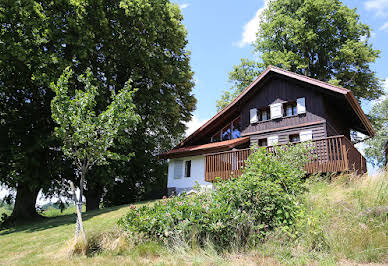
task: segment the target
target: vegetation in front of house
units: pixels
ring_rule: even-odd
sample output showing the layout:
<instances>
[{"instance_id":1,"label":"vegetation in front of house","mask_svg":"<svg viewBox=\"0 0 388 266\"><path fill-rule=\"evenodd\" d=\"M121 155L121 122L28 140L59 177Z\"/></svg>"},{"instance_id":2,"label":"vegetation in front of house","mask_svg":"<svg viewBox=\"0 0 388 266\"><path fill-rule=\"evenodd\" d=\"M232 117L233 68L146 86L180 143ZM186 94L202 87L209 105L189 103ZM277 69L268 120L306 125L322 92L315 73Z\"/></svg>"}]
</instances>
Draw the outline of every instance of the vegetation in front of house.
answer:
<instances>
[{"instance_id":1,"label":"vegetation in front of house","mask_svg":"<svg viewBox=\"0 0 388 266\"><path fill-rule=\"evenodd\" d=\"M306 161L305 153L309 151L308 143L284 147L276 147L274 153L268 153L264 148L255 148L247 161L241 177L215 183L215 189L209 192L201 192L197 195L188 196L183 195L163 200L152 206L145 205L139 208L132 208L128 214L118 222L128 232L135 233L147 239L172 244L179 242L197 244L202 247L211 244L219 250L235 248L240 249L254 246L258 241L263 240L270 231L276 228L280 228L288 233L292 233L294 224L297 219L302 213L298 198L305 190L303 182L304 173L303 166Z\"/></svg>"},{"instance_id":2,"label":"vegetation in front of house","mask_svg":"<svg viewBox=\"0 0 388 266\"><path fill-rule=\"evenodd\" d=\"M314 177L306 183L306 192L299 197L300 208L303 215L298 217L294 223L294 236L280 229L269 232L263 240L258 242L256 247L240 251L233 249L221 252L209 244L201 248L196 245L181 242L176 247L167 247L158 241L139 241L126 231L119 229L116 224L118 220L132 210L133 206L121 206L92 211L85 214L84 221L89 243L87 255L75 255L71 256L75 216L75 209L73 205L60 216L46 219L41 222L0 231L0 263L5 265L26 264L136 264L146 265L153 264L181 265L188 264L220 265L279 264L323 264L328 265L341 264L367 263L371 262L384 264L388 263L388 223L387 212L380 207L388 205L388 174L383 172L376 176L354 176L350 174L344 174L337 177ZM138 210L144 205L152 207L158 201L133 205ZM45 239L36 245L37 240ZM73 215L65 215L70 211Z\"/></svg>"}]
</instances>

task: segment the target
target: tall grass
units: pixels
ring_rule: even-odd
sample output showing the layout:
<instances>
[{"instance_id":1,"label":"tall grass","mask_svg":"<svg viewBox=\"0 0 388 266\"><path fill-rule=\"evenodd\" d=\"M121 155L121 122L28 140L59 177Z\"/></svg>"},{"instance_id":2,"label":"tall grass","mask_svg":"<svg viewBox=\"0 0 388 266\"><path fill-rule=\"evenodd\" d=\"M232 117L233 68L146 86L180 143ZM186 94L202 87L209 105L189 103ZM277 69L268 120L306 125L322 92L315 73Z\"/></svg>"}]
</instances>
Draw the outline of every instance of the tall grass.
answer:
<instances>
[{"instance_id":1,"label":"tall grass","mask_svg":"<svg viewBox=\"0 0 388 266\"><path fill-rule=\"evenodd\" d=\"M309 192L304 195L303 201L305 213L304 218L300 219L296 226L297 238L288 238L278 232L272 235L260 248L268 254L274 256L285 262L307 263L313 261L335 261L346 260L360 262L383 262L388 263L388 211L382 207L388 207L388 175L386 171L374 176L366 176L358 177L347 173L334 178L330 181L317 177L311 178L308 182Z\"/></svg>"}]
</instances>

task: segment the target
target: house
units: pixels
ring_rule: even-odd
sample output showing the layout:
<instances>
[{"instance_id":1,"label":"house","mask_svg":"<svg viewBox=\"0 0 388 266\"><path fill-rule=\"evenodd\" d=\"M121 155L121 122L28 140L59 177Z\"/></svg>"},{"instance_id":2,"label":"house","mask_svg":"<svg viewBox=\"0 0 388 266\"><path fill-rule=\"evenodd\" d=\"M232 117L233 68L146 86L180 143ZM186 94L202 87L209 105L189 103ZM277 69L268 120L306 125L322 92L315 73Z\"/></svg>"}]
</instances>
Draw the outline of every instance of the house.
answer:
<instances>
[{"instance_id":1,"label":"house","mask_svg":"<svg viewBox=\"0 0 388 266\"><path fill-rule=\"evenodd\" d=\"M308 173L354 171L361 173L367 172L365 159L357 150L350 141L350 134L351 130L357 131L369 136L374 136L374 129L351 91L337 86L275 67L270 66L233 101L173 149L159 156L164 159L168 159L168 190L177 193L191 189L197 182L204 186L210 186L217 176L224 179L234 175L239 175L252 145L264 146L270 151L272 146L311 140L315 148L315 156L306 164L305 169Z\"/></svg>"}]
</instances>

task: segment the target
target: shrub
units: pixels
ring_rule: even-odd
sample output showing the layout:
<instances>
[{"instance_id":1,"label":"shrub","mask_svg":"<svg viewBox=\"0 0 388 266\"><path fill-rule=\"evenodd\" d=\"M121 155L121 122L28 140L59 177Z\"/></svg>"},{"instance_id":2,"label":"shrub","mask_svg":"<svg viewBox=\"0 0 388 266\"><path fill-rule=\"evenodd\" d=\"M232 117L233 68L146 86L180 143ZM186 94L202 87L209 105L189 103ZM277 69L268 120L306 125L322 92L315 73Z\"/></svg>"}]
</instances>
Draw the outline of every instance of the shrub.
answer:
<instances>
[{"instance_id":1,"label":"shrub","mask_svg":"<svg viewBox=\"0 0 388 266\"><path fill-rule=\"evenodd\" d=\"M271 230L277 226L289 232L296 218L301 213L296 197L304 191L303 178L305 174L302 166L306 161L304 154L309 151L308 147L302 144L284 148L276 147L274 153L267 153L265 149L254 148L243 170L242 177L214 183L215 189L209 192L204 192L191 196L182 195L160 201L151 206L145 205L138 208L133 207L128 214L119 220L119 225L133 233L139 234L148 239L159 240L170 244L179 241L183 241L192 245L202 246L209 242L217 248L237 248L252 244L261 239Z\"/></svg>"}]
</instances>

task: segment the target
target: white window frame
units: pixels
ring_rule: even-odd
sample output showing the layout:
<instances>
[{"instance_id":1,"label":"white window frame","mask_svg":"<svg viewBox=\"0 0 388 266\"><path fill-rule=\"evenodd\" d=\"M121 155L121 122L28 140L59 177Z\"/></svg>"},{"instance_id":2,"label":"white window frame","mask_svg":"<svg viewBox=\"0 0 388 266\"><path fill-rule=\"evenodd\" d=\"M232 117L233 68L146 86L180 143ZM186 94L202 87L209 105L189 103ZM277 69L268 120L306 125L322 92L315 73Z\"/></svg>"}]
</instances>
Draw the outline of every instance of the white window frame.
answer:
<instances>
[{"instance_id":1,"label":"white window frame","mask_svg":"<svg viewBox=\"0 0 388 266\"><path fill-rule=\"evenodd\" d=\"M305 99L304 97L302 98L298 98L297 101L297 114L302 114L306 113L306 106Z\"/></svg>"},{"instance_id":2,"label":"white window frame","mask_svg":"<svg viewBox=\"0 0 388 266\"><path fill-rule=\"evenodd\" d=\"M267 139L267 146L274 146L278 144L279 142L279 136L275 135L273 136L269 136Z\"/></svg>"},{"instance_id":3,"label":"white window frame","mask_svg":"<svg viewBox=\"0 0 388 266\"><path fill-rule=\"evenodd\" d=\"M311 141L313 138L313 134L312 130L303 130L305 131L301 131L299 134L300 138L300 142L307 141Z\"/></svg>"},{"instance_id":4,"label":"white window frame","mask_svg":"<svg viewBox=\"0 0 388 266\"><path fill-rule=\"evenodd\" d=\"M283 103L275 103L270 105L270 118L273 119L279 118L283 117Z\"/></svg>"},{"instance_id":5,"label":"white window frame","mask_svg":"<svg viewBox=\"0 0 388 266\"><path fill-rule=\"evenodd\" d=\"M256 108L252 108L251 110L250 108L250 122L251 124L259 122L258 121L257 109Z\"/></svg>"},{"instance_id":6,"label":"white window frame","mask_svg":"<svg viewBox=\"0 0 388 266\"><path fill-rule=\"evenodd\" d=\"M173 167L174 165L173 171L174 179L182 179L182 178L184 175L184 161L182 160L174 160L174 164ZM182 165L180 167L181 167L180 171L179 170L179 168L178 164ZM180 172L181 173L177 173L179 172ZM178 171L177 169L178 167Z\"/></svg>"}]
</instances>

